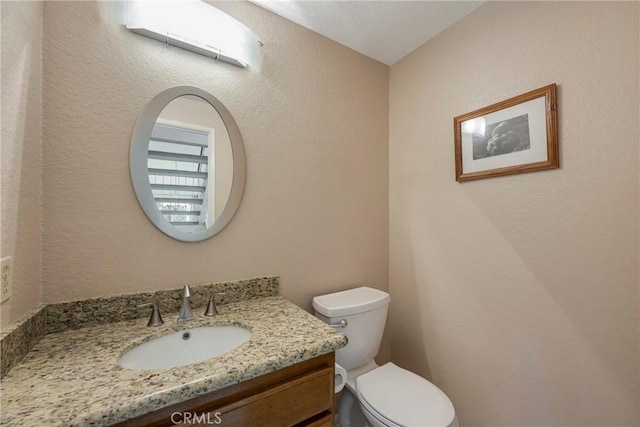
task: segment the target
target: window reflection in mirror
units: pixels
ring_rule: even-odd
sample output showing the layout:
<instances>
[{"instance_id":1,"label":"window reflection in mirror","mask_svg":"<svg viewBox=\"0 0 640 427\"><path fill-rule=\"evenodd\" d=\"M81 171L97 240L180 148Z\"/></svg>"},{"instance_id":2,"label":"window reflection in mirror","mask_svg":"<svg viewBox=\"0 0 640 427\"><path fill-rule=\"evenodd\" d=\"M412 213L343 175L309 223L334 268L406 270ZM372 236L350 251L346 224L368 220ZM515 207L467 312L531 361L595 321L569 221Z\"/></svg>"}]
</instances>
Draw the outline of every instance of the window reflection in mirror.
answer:
<instances>
[{"instance_id":1,"label":"window reflection in mirror","mask_svg":"<svg viewBox=\"0 0 640 427\"><path fill-rule=\"evenodd\" d=\"M246 178L245 152L241 134L236 123L228 109L216 97L201 89L190 86L178 86L162 91L151 100L140 116L133 131L130 150L130 171L133 188L142 209L150 221L166 235L184 242L199 242L214 236L227 226L235 214L241 202Z\"/></svg>"},{"instance_id":2,"label":"window reflection in mirror","mask_svg":"<svg viewBox=\"0 0 640 427\"><path fill-rule=\"evenodd\" d=\"M224 209L230 194L233 175L233 161L231 143L223 121L217 111L205 100L197 96L183 95L170 101L159 115L153 128L149 142L147 166L149 179L155 203L162 214L168 222L182 231L190 233L202 232L212 225Z\"/></svg>"}]
</instances>

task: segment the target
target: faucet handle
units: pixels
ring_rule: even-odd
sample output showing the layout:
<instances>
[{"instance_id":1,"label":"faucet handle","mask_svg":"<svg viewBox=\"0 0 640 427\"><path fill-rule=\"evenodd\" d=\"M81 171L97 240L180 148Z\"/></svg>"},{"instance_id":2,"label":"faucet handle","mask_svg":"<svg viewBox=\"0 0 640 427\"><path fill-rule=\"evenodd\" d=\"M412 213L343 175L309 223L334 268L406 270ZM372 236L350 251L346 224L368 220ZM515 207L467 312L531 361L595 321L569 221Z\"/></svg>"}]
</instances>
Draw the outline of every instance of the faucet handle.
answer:
<instances>
[{"instance_id":1,"label":"faucet handle","mask_svg":"<svg viewBox=\"0 0 640 427\"><path fill-rule=\"evenodd\" d=\"M215 296L218 295L226 295L226 293L224 292L221 292L217 293L213 293L210 295L208 304L206 310L204 314L205 316L212 317L218 314L219 313L215 304Z\"/></svg>"},{"instance_id":2,"label":"faucet handle","mask_svg":"<svg viewBox=\"0 0 640 427\"><path fill-rule=\"evenodd\" d=\"M139 308L147 307L151 306L153 308L152 311L149 321L147 325L149 327L155 327L160 326L165 323L164 322L161 317L159 310L156 304L154 303L145 303L136 306Z\"/></svg>"}]
</instances>

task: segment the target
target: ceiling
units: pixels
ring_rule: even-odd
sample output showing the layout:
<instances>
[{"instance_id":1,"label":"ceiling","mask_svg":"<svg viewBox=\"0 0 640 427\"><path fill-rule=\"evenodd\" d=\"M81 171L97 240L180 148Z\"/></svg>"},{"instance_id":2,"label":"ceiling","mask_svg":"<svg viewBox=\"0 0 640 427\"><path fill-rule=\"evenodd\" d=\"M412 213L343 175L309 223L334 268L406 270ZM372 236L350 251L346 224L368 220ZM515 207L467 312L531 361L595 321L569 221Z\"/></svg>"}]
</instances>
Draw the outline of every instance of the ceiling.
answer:
<instances>
[{"instance_id":1,"label":"ceiling","mask_svg":"<svg viewBox=\"0 0 640 427\"><path fill-rule=\"evenodd\" d=\"M416 0L412 1L400 0L373 1L363 0L357 1L347 0L249 0L260 6L365 55L388 65L392 65L410 53L428 40L484 3L484 1L438 1Z\"/></svg>"}]
</instances>

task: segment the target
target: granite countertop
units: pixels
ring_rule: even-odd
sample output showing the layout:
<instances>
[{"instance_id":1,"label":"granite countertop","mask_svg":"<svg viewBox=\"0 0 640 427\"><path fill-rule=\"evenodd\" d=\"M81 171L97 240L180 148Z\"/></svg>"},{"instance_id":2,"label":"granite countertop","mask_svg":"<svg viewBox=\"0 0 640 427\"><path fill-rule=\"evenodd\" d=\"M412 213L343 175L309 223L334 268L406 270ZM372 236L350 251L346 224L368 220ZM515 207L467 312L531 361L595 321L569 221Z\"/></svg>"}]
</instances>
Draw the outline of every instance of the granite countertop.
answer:
<instances>
[{"instance_id":1,"label":"granite countertop","mask_svg":"<svg viewBox=\"0 0 640 427\"><path fill-rule=\"evenodd\" d=\"M240 301L219 306L220 314L213 318L204 317L200 310L194 309L195 321L178 324L173 313L162 313L166 324L155 328L146 327L147 318L105 324L46 335L35 346L0 382L2 412L0 419L2 425L42 425L105 426L131 418L304 361L335 350L346 345L346 337L285 299L278 296ZM252 335L248 342L229 352L204 362L171 369L136 371L123 368L116 364L117 359L125 352L143 342L178 331L206 325L237 325L252 330Z\"/></svg>"}]
</instances>

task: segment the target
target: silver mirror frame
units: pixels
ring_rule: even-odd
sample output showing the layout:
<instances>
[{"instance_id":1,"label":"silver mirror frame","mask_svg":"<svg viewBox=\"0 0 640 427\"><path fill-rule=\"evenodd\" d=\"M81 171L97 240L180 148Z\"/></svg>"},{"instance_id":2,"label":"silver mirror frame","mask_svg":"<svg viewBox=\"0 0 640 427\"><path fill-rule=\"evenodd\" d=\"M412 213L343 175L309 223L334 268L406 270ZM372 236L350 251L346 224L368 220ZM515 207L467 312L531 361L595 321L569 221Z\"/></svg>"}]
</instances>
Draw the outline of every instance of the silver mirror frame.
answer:
<instances>
[{"instance_id":1,"label":"silver mirror frame","mask_svg":"<svg viewBox=\"0 0 640 427\"><path fill-rule=\"evenodd\" d=\"M153 224L164 233L175 239L186 242L198 242L209 238L220 232L231 220L238 208L243 194L246 177L246 167L245 152L242 138L238 127L230 112L218 99L204 90L190 86L178 86L166 90L160 93L151 100L136 123L132 137L130 151L130 173L133 186L139 203L146 215ZM149 180L147 161L149 141L153 127L162 110L174 99L186 95L194 95L204 99L217 110L225 125L231 141L233 160L233 178L229 198L225 207L212 226L201 232L189 233L181 230L169 223L159 210L154 200Z\"/></svg>"}]
</instances>

